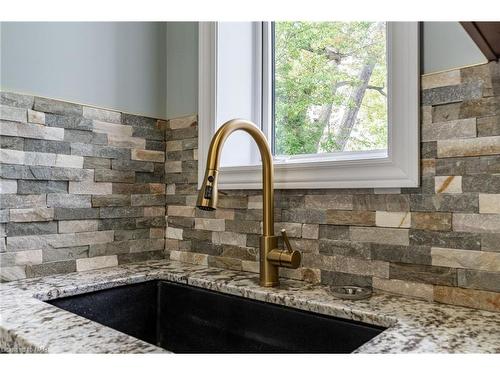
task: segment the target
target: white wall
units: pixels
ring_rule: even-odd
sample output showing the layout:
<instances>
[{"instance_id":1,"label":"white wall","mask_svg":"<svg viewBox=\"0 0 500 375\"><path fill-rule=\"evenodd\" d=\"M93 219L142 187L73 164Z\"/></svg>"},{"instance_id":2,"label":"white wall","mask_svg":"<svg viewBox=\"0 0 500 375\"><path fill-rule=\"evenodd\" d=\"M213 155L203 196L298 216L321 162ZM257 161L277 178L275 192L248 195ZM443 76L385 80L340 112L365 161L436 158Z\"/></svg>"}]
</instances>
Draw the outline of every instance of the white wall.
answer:
<instances>
[{"instance_id":1,"label":"white wall","mask_svg":"<svg viewBox=\"0 0 500 375\"><path fill-rule=\"evenodd\" d=\"M132 22L44 23L17 23L1 22L1 49L0 86L2 90L43 96L156 117L166 118L166 27L165 23Z\"/></svg>"},{"instance_id":2,"label":"white wall","mask_svg":"<svg viewBox=\"0 0 500 375\"><path fill-rule=\"evenodd\" d=\"M458 22L424 22L422 32L423 36L422 49L422 53L423 73L431 73L466 66L484 63L487 61L477 46Z\"/></svg>"}]
</instances>

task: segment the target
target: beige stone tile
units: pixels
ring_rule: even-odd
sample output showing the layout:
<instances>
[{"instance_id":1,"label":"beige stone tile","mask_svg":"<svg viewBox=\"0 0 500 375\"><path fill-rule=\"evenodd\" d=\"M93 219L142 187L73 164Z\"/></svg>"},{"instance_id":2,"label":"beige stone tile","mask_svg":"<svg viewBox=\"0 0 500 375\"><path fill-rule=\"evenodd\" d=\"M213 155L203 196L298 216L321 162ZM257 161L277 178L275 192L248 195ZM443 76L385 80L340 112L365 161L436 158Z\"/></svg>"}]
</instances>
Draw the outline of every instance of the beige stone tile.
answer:
<instances>
[{"instance_id":1,"label":"beige stone tile","mask_svg":"<svg viewBox=\"0 0 500 375\"><path fill-rule=\"evenodd\" d=\"M27 112L28 117L27 119L29 123L32 123L44 125L45 123L45 114L44 112L40 112L29 109L28 110L28 114Z\"/></svg>"},{"instance_id":2,"label":"beige stone tile","mask_svg":"<svg viewBox=\"0 0 500 375\"><path fill-rule=\"evenodd\" d=\"M437 141L437 154L439 158L452 157L472 156L491 155L500 154L500 136L492 136L486 137L465 139L447 140Z\"/></svg>"},{"instance_id":3,"label":"beige stone tile","mask_svg":"<svg viewBox=\"0 0 500 375\"><path fill-rule=\"evenodd\" d=\"M183 238L183 229L179 228L167 227L166 230L166 238L173 239L182 240Z\"/></svg>"},{"instance_id":4,"label":"beige stone tile","mask_svg":"<svg viewBox=\"0 0 500 375\"><path fill-rule=\"evenodd\" d=\"M173 250L170 253L170 259L183 262L200 265L208 265L208 255L206 254L202 254L193 252L189 252Z\"/></svg>"},{"instance_id":5,"label":"beige stone tile","mask_svg":"<svg viewBox=\"0 0 500 375\"><path fill-rule=\"evenodd\" d=\"M87 232L91 232L98 231L98 227L99 221L97 220L67 220L63 221L59 221L58 226L58 233L68 233Z\"/></svg>"},{"instance_id":6,"label":"beige stone tile","mask_svg":"<svg viewBox=\"0 0 500 375\"><path fill-rule=\"evenodd\" d=\"M195 218L195 229L199 230L220 231L224 231L225 229L225 220L223 219L214 219L206 218L208 219L202 218Z\"/></svg>"},{"instance_id":7,"label":"beige stone tile","mask_svg":"<svg viewBox=\"0 0 500 375\"><path fill-rule=\"evenodd\" d=\"M434 301L443 303L463 306L478 309L482 309L496 312L500 312L500 293L470 289L456 288L437 285L434 288Z\"/></svg>"},{"instance_id":8,"label":"beige stone tile","mask_svg":"<svg viewBox=\"0 0 500 375\"><path fill-rule=\"evenodd\" d=\"M372 285L374 289L381 290L390 293L403 295L425 300L429 301L433 301L433 285L413 282L400 280L390 279L384 279L376 277L373 277L372 281Z\"/></svg>"},{"instance_id":9,"label":"beige stone tile","mask_svg":"<svg viewBox=\"0 0 500 375\"><path fill-rule=\"evenodd\" d=\"M78 272L84 271L104 268L116 266L118 265L118 260L116 255L110 255L108 256L101 256L90 258L84 258L76 259L76 267Z\"/></svg>"},{"instance_id":10,"label":"beige stone tile","mask_svg":"<svg viewBox=\"0 0 500 375\"><path fill-rule=\"evenodd\" d=\"M16 209L10 209L10 222L24 222L47 221L51 221L54 217L54 208L34 207L36 208Z\"/></svg>"},{"instance_id":11,"label":"beige stone tile","mask_svg":"<svg viewBox=\"0 0 500 375\"><path fill-rule=\"evenodd\" d=\"M492 252L453 249L433 247L431 250L432 265L454 268L460 268L482 270L489 271L500 272L500 253Z\"/></svg>"},{"instance_id":12,"label":"beige stone tile","mask_svg":"<svg viewBox=\"0 0 500 375\"><path fill-rule=\"evenodd\" d=\"M97 120L108 123L121 123L121 113L119 112L98 108L83 106L83 117L94 120Z\"/></svg>"},{"instance_id":13,"label":"beige stone tile","mask_svg":"<svg viewBox=\"0 0 500 375\"><path fill-rule=\"evenodd\" d=\"M166 173L182 173L182 161L166 161L165 164L165 169Z\"/></svg>"},{"instance_id":14,"label":"beige stone tile","mask_svg":"<svg viewBox=\"0 0 500 375\"><path fill-rule=\"evenodd\" d=\"M189 127L195 125L197 121L197 115L189 115L191 116L186 116L172 119L168 120L169 126L169 128L174 130L176 129L180 129Z\"/></svg>"},{"instance_id":15,"label":"beige stone tile","mask_svg":"<svg viewBox=\"0 0 500 375\"><path fill-rule=\"evenodd\" d=\"M327 218L326 221L328 224L341 225L358 225L371 226L375 225L375 212L371 211L362 211L340 210L327 210L326 214Z\"/></svg>"},{"instance_id":16,"label":"beige stone tile","mask_svg":"<svg viewBox=\"0 0 500 375\"><path fill-rule=\"evenodd\" d=\"M146 147L146 139L142 138L125 136L122 135L108 134L108 143L110 146L126 148L130 148L145 149Z\"/></svg>"},{"instance_id":17,"label":"beige stone tile","mask_svg":"<svg viewBox=\"0 0 500 375\"><path fill-rule=\"evenodd\" d=\"M500 215L500 194L479 194L479 212L482 213L499 213Z\"/></svg>"},{"instance_id":18,"label":"beige stone tile","mask_svg":"<svg viewBox=\"0 0 500 375\"><path fill-rule=\"evenodd\" d=\"M132 149L131 155L131 159L134 160L144 161L163 162L165 161L165 152L161 151L146 150L140 149Z\"/></svg>"},{"instance_id":19,"label":"beige stone tile","mask_svg":"<svg viewBox=\"0 0 500 375\"><path fill-rule=\"evenodd\" d=\"M453 70L423 75L421 78L421 89L428 89L447 86L457 85L461 83L461 78L460 69Z\"/></svg>"},{"instance_id":20,"label":"beige stone tile","mask_svg":"<svg viewBox=\"0 0 500 375\"><path fill-rule=\"evenodd\" d=\"M402 245L409 245L409 233L408 229L382 228L358 227L350 227L350 236L352 241L366 242L370 242L383 244Z\"/></svg>"},{"instance_id":21,"label":"beige stone tile","mask_svg":"<svg viewBox=\"0 0 500 375\"><path fill-rule=\"evenodd\" d=\"M352 195L334 194L336 195L305 195L305 208L310 209L317 208L324 209L353 210L353 204Z\"/></svg>"},{"instance_id":22,"label":"beige stone tile","mask_svg":"<svg viewBox=\"0 0 500 375\"><path fill-rule=\"evenodd\" d=\"M452 213L430 212L413 212L411 221L412 225L411 224L412 228L418 229L438 231L447 231L451 230L452 222Z\"/></svg>"},{"instance_id":23,"label":"beige stone tile","mask_svg":"<svg viewBox=\"0 0 500 375\"><path fill-rule=\"evenodd\" d=\"M262 195L253 195L248 197L248 209L262 209L263 207L263 200Z\"/></svg>"},{"instance_id":24,"label":"beige stone tile","mask_svg":"<svg viewBox=\"0 0 500 375\"><path fill-rule=\"evenodd\" d=\"M196 216L195 215L195 208L190 206L177 206L169 205L167 209L167 215L170 216L192 217Z\"/></svg>"},{"instance_id":25,"label":"beige stone tile","mask_svg":"<svg viewBox=\"0 0 500 375\"><path fill-rule=\"evenodd\" d=\"M94 132L100 133L104 133L110 135L129 137L132 137L133 131L133 127L128 125L124 125L94 120L93 123L93 128Z\"/></svg>"},{"instance_id":26,"label":"beige stone tile","mask_svg":"<svg viewBox=\"0 0 500 375\"><path fill-rule=\"evenodd\" d=\"M411 212L394 212L380 211L376 211L376 226L381 227L407 228L410 228L411 224Z\"/></svg>"},{"instance_id":27,"label":"beige stone tile","mask_svg":"<svg viewBox=\"0 0 500 375\"><path fill-rule=\"evenodd\" d=\"M435 192L440 193L457 194L462 193L462 176L435 176Z\"/></svg>"},{"instance_id":28,"label":"beige stone tile","mask_svg":"<svg viewBox=\"0 0 500 375\"><path fill-rule=\"evenodd\" d=\"M231 232L212 232L212 242L215 244L223 244L239 246L244 247L246 246L246 242L247 236L246 234Z\"/></svg>"},{"instance_id":29,"label":"beige stone tile","mask_svg":"<svg viewBox=\"0 0 500 375\"><path fill-rule=\"evenodd\" d=\"M86 180L88 181L82 181L78 182L70 181L69 184L69 194L82 194L103 195L107 195L112 194L112 183L106 182L97 182Z\"/></svg>"}]
</instances>

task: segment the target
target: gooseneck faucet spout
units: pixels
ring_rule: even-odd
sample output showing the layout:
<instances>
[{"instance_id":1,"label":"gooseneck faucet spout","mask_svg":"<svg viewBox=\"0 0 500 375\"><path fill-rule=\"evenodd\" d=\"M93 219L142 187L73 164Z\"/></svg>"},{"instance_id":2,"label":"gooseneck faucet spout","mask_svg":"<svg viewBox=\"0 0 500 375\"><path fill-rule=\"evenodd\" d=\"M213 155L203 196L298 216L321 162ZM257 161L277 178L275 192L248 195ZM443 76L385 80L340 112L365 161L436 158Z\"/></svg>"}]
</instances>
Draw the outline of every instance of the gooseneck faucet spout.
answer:
<instances>
[{"instance_id":1,"label":"gooseneck faucet spout","mask_svg":"<svg viewBox=\"0 0 500 375\"><path fill-rule=\"evenodd\" d=\"M262 161L263 197L263 232L260 243L260 286L277 286L279 282L278 267L298 268L301 260L301 253L292 250L285 231L282 231L283 240L287 247L287 250L278 249L278 237L274 235L274 172L272 156L267 140L261 130L252 122L240 119L235 119L227 122L220 127L212 139L208 153L205 176L197 201L197 208L204 210L216 210L218 193L217 188L218 172L221 150L227 138L235 131L242 130L248 133L255 141L259 149Z\"/></svg>"}]
</instances>

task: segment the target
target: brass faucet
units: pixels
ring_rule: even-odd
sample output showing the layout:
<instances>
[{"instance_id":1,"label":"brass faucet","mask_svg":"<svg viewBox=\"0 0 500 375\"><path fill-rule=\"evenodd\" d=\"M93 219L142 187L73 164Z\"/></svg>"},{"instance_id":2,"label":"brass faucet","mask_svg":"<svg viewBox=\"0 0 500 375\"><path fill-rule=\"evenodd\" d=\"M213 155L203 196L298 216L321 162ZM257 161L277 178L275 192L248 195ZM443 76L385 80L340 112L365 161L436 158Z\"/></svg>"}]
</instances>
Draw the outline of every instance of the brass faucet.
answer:
<instances>
[{"instance_id":1,"label":"brass faucet","mask_svg":"<svg viewBox=\"0 0 500 375\"><path fill-rule=\"evenodd\" d=\"M263 165L262 171L263 181L263 234L260 240L260 286L270 287L279 285L279 267L298 268L301 261L301 252L293 251L284 228L281 232L287 250L278 249L278 237L274 235L274 173L272 155L266 139L261 130L252 122L240 119L235 119L227 122L220 127L212 139L208 153L206 169L204 180L198 196L197 205L199 209L212 211L216 209L218 193L217 188L219 161L222 147L229 135L238 130L242 130L248 133L256 142L260 152Z\"/></svg>"}]
</instances>

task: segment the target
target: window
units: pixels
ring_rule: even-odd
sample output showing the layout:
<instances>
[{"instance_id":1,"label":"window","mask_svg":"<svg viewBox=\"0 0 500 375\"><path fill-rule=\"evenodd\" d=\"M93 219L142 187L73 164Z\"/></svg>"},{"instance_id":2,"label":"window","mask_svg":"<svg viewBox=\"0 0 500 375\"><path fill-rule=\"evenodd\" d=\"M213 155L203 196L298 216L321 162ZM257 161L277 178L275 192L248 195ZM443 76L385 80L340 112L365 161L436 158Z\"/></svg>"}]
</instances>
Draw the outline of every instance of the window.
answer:
<instances>
[{"instance_id":1,"label":"window","mask_svg":"<svg viewBox=\"0 0 500 375\"><path fill-rule=\"evenodd\" d=\"M275 167L275 184L277 188L418 187L418 23L366 22L322 22L224 23L199 23L199 106L200 128L199 153L200 171L204 171L205 154L216 127L233 118L246 118L256 123L266 134L273 150ZM220 186L226 189L257 188L261 187L259 154L252 140L244 132L236 132L229 138L223 150L221 165Z\"/></svg>"}]
</instances>

